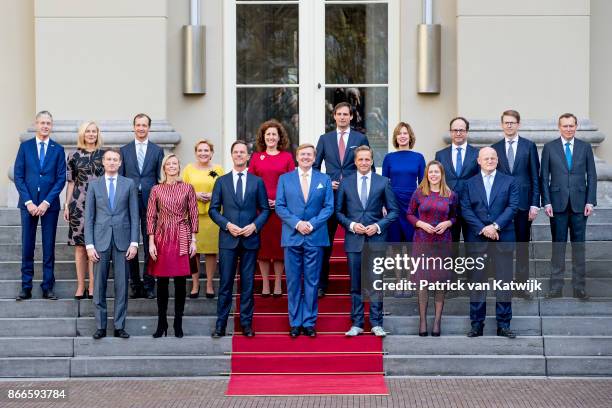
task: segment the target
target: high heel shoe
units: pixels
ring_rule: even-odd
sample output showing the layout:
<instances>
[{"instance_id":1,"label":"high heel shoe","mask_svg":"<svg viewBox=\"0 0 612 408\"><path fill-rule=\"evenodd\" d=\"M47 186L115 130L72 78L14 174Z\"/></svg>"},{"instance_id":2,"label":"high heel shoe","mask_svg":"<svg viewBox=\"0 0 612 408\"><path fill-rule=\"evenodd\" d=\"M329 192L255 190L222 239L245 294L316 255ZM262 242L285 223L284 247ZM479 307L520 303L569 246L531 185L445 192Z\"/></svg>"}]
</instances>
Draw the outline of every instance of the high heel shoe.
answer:
<instances>
[{"instance_id":1,"label":"high heel shoe","mask_svg":"<svg viewBox=\"0 0 612 408\"><path fill-rule=\"evenodd\" d=\"M86 289L84 290L82 295L76 295L75 293L74 298L74 299L79 300L81 300L87 298L87 291Z\"/></svg>"},{"instance_id":2,"label":"high heel shoe","mask_svg":"<svg viewBox=\"0 0 612 408\"><path fill-rule=\"evenodd\" d=\"M86 290L85 293L87 299L93 299L93 291Z\"/></svg>"},{"instance_id":3,"label":"high heel shoe","mask_svg":"<svg viewBox=\"0 0 612 408\"><path fill-rule=\"evenodd\" d=\"M199 297L200 288L199 286L197 292L193 293L190 293L189 296L190 299L195 299Z\"/></svg>"},{"instance_id":4,"label":"high heel shoe","mask_svg":"<svg viewBox=\"0 0 612 408\"><path fill-rule=\"evenodd\" d=\"M442 323L438 324L438 331L434 331L434 329L432 329L431 336L434 337L440 337L441 331L441 324ZM434 327L436 327L435 321L434 323Z\"/></svg>"},{"instance_id":5,"label":"high heel shoe","mask_svg":"<svg viewBox=\"0 0 612 408\"><path fill-rule=\"evenodd\" d=\"M206 291L205 296L208 299L213 299L215 296L214 290L213 292L210 292Z\"/></svg>"},{"instance_id":6,"label":"high heel shoe","mask_svg":"<svg viewBox=\"0 0 612 408\"><path fill-rule=\"evenodd\" d=\"M159 320L157 328L155 332L152 336L154 338L158 338L163 336L167 336L167 333L168 325L167 321L163 321Z\"/></svg>"},{"instance_id":7,"label":"high heel shoe","mask_svg":"<svg viewBox=\"0 0 612 408\"><path fill-rule=\"evenodd\" d=\"M417 334L421 337L426 337L428 336L428 332L426 331L424 332L420 332Z\"/></svg>"},{"instance_id":8,"label":"high heel shoe","mask_svg":"<svg viewBox=\"0 0 612 408\"><path fill-rule=\"evenodd\" d=\"M175 336L176 337L181 339L184 335L182 327L182 316L175 316L174 324L173 325Z\"/></svg>"}]
</instances>

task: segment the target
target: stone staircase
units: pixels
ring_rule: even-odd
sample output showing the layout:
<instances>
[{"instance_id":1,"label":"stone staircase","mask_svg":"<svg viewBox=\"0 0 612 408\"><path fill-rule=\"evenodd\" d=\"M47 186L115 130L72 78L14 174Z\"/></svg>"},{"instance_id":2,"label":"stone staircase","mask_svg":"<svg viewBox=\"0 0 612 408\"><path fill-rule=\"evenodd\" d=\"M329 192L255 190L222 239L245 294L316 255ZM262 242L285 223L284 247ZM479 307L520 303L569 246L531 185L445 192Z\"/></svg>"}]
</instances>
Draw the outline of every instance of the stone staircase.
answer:
<instances>
[{"instance_id":1,"label":"stone staircase","mask_svg":"<svg viewBox=\"0 0 612 408\"><path fill-rule=\"evenodd\" d=\"M56 293L61 299L57 301L42 300L40 289L40 262L36 262L33 300L19 302L14 299L20 287L20 230L18 210L3 208L0 212L0 377L84 377L215 376L230 372L231 336L215 341L209 337L215 321L216 299L187 299L184 322L185 337L177 340L171 332L167 338L151 339L156 326L156 302L143 299L129 300L126 330L133 336L127 340L108 337L95 342L91 337L95 327L92 301L72 299L76 287L72 249L66 245L67 226L60 220L56 251ZM532 301L514 300L512 327L520 335L514 340L495 337L494 299L489 297L485 336L473 339L467 338L469 300L462 296L446 301L441 338L417 337L418 321L416 299L385 298L385 328L392 333L385 340L385 370L388 375L418 375L612 376L612 241L612 221L612 208L598 208L588 225L587 266L587 289L592 297L587 303L571 298L571 283L567 281L565 298L546 300L539 296ZM532 276L543 281L545 291L550 267L550 244L545 242L550 236L548 222L541 213L532 230L537 241L533 245ZM109 298L109 312L112 317L113 300ZM109 282L109 297L113 295L112 282ZM173 302L171 298L168 313L173 313ZM37 260L42 255L37 247Z\"/></svg>"}]
</instances>

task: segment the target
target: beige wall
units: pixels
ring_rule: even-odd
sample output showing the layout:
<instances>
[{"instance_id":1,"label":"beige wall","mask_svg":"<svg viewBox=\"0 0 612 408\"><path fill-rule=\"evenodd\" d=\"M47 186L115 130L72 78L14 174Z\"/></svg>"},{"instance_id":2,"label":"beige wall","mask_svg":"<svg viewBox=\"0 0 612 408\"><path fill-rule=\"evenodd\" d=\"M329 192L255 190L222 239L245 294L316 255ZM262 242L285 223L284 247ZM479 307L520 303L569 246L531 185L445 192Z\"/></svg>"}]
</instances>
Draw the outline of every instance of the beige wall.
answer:
<instances>
[{"instance_id":1,"label":"beige wall","mask_svg":"<svg viewBox=\"0 0 612 408\"><path fill-rule=\"evenodd\" d=\"M597 149L597 155L601 158L605 159L608 163L612 163L612 41L612 26L610 22L612 15L612 0L591 0L591 41L590 45L591 57L591 73L590 94L591 118L594 122L607 137L606 141Z\"/></svg>"},{"instance_id":2,"label":"beige wall","mask_svg":"<svg viewBox=\"0 0 612 408\"><path fill-rule=\"evenodd\" d=\"M137 112L145 111L156 117L164 118L166 114L166 0L98 1L56 0L37 0L35 21L36 31L36 104L38 109L48 109L59 119L125 119Z\"/></svg>"},{"instance_id":3,"label":"beige wall","mask_svg":"<svg viewBox=\"0 0 612 408\"><path fill-rule=\"evenodd\" d=\"M448 128L448 121L457 114L456 102L457 98L456 61L456 0L434 1L434 23L442 25L442 60L441 91L440 95L418 95L416 89L417 80L416 67L416 26L421 23L422 13L422 1L401 1L401 38L400 42L401 50L401 96L401 120L410 123L416 135L416 143L414 149L424 154L426 160L433 159L435 152L445 146L442 137ZM393 128L396 124L390 124Z\"/></svg>"},{"instance_id":4,"label":"beige wall","mask_svg":"<svg viewBox=\"0 0 612 408\"><path fill-rule=\"evenodd\" d=\"M182 139L176 150L184 165L188 162L194 160L193 147L194 142L201 138L210 139L215 145L215 156L212 160L216 163L222 163L223 155L223 56L222 39L223 27L222 0L211 0L201 1L201 24L206 26L206 95L182 95L182 40L181 34L182 26L189 24L189 1L172 1L172 6L168 8L167 52L168 56L167 81L167 92L168 120L181 135Z\"/></svg>"},{"instance_id":5,"label":"beige wall","mask_svg":"<svg viewBox=\"0 0 612 408\"><path fill-rule=\"evenodd\" d=\"M560 112L571 111L581 117L589 117L589 107L590 62L589 55L589 0L512 1L511 5L505 0L458 0L457 17L457 48L458 110L467 117L483 119L496 118L502 110L512 107L520 111L525 118L543 119L557 117Z\"/></svg>"},{"instance_id":6,"label":"beige wall","mask_svg":"<svg viewBox=\"0 0 612 408\"><path fill-rule=\"evenodd\" d=\"M14 162L19 143L19 136L32 122L35 107L34 56L34 0L1 0L0 5L0 55L2 59L0 75L0 163L5 163L0 168L0 207L6 204L9 191L13 195L17 194L13 186L8 191L9 181L7 173L10 165Z\"/></svg>"}]
</instances>

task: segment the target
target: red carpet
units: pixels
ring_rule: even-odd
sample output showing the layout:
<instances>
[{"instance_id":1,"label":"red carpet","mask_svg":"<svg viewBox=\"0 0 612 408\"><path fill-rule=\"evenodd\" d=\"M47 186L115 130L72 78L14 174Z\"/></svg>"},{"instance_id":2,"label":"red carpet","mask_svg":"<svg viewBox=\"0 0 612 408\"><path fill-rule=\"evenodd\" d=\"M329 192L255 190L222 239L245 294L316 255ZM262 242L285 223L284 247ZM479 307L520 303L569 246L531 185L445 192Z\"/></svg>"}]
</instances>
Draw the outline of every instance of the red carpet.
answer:
<instances>
[{"instance_id":1,"label":"red carpet","mask_svg":"<svg viewBox=\"0 0 612 408\"><path fill-rule=\"evenodd\" d=\"M343 232L340 227L334 245L329 290L329 294L319 300L319 314L316 327L318 334L316 338L299 337L295 339L288 337L287 297L275 298L256 295L253 325L256 335L253 339L241 336L238 315L234 314L235 328L232 344L231 375L226 395L231 396L331 395L389 395L384 379L382 340L368 333L370 328L366 312L366 334L352 338L345 337L344 332L351 326L350 315L351 303L349 293L350 283L343 246ZM256 293L261 293L262 280L260 275L255 282ZM282 293L287 293L284 280ZM236 306L240 301L240 297L236 296Z\"/></svg>"}]
</instances>

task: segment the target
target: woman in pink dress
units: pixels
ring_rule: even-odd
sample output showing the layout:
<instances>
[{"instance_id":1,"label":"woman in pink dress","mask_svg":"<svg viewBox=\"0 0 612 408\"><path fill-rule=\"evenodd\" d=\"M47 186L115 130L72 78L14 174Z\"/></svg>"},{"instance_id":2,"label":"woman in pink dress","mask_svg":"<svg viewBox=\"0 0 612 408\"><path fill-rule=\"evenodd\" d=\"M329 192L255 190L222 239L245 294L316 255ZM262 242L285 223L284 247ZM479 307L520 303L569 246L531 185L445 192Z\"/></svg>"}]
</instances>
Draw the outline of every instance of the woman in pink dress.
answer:
<instances>
[{"instance_id":1,"label":"woman in pink dress","mask_svg":"<svg viewBox=\"0 0 612 408\"><path fill-rule=\"evenodd\" d=\"M147 209L147 233L149 237L150 271L151 275L157 278L158 326L152 337L156 338L167 334L168 323L166 317L169 293L168 289L170 276L174 278L175 294L175 307L174 330L176 337L183 337L182 322L186 293L186 280L190 273L190 258L196 254L196 234L198 230L198 212L196 196L193 186L179 180L180 166L178 158L173 154L169 154L163 159L160 183L152 188Z\"/></svg>"},{"instance_id":2,"label":"woman in pink dress","mask_svg":"<svg viewBox=\"0 0 612 408\"><path fill-rule=\"evenodd\" d=\"M291 154L285 150L289 147L289 139L283 126L275 120L270 120L263 123L257 132L256 145L257 152L253 153L249 167L250 172L262 178L267 192L270 208L274 210L278 180L280 175L295 170L295 163ZM269 280L270 266L272 263L275 274L274 297L280 297L282 293L281 279L284 267L283 258L283 251L280 245L282 223L273 211L261 232L261 246L258 254L259 266L263 278L262 297L270 296L270 285Z\"/></svg>"},{"instance_id":3,"label":"woman in pink dress","mask_svg":"<svg viewBox=\"0 0 612 408\"><path fill-rule=\"evenodd\" d=\"M443 259L452 255L452 240L450 227L455 223L458 204L457 195L446 185L444 169L441 163L435 160L428 163L424 171L425 177L411 198L407 214L408 221L415 227L412 252L417 257L423 254L430 258L434 257ZM452 270L435 268L429 269L419 269L412 277L412 281L418 285L421 280L425 280L430 283L437 282L445 282L451 278ZM418 300L420 320L419 329L419 336L427 336L427 307L429 294L427 289L418 290ZM441 319L445 295L445 291L436 291L434 295L435 305L435 313L432 336L439 336L441 331Z\"/></svg>"}]
</instances>

